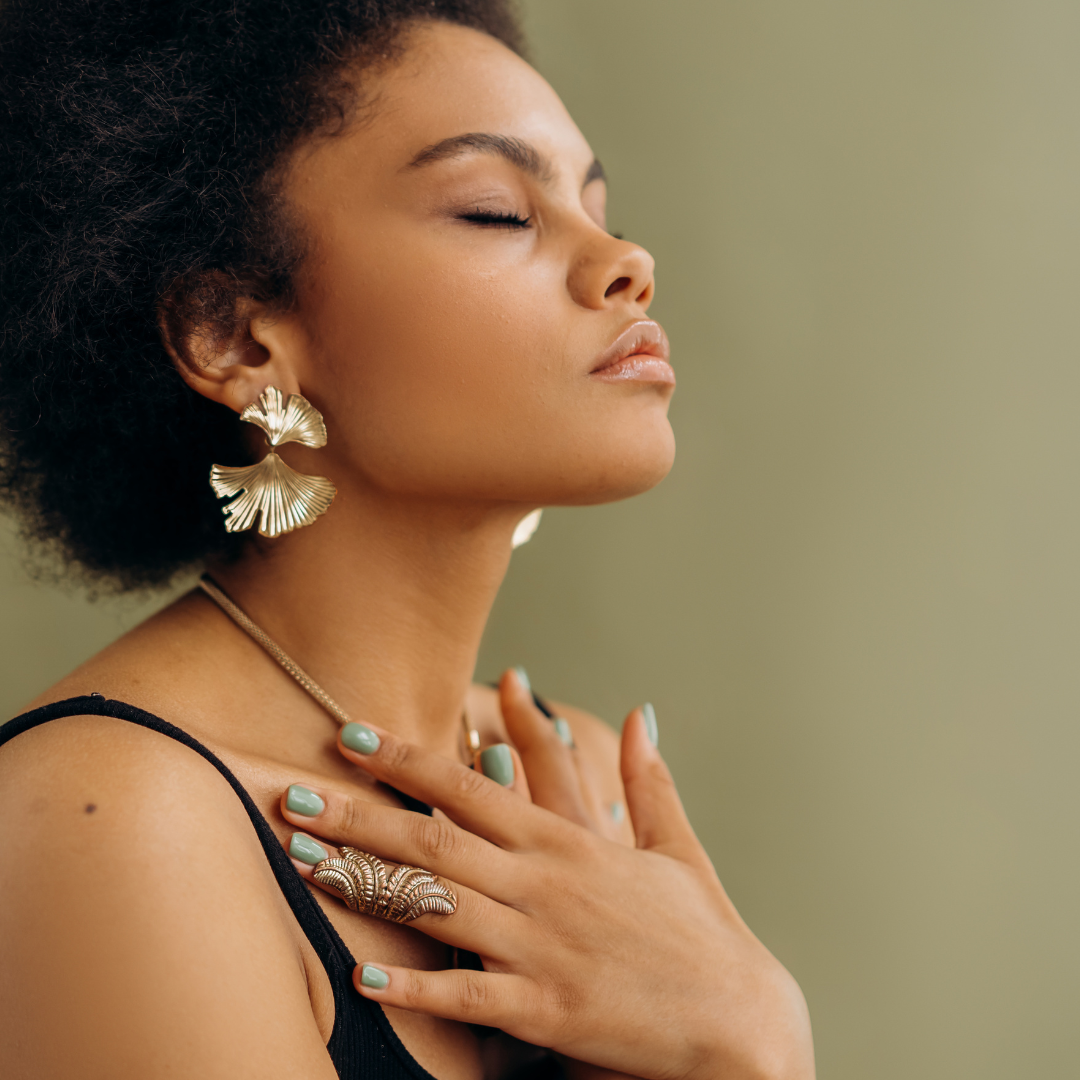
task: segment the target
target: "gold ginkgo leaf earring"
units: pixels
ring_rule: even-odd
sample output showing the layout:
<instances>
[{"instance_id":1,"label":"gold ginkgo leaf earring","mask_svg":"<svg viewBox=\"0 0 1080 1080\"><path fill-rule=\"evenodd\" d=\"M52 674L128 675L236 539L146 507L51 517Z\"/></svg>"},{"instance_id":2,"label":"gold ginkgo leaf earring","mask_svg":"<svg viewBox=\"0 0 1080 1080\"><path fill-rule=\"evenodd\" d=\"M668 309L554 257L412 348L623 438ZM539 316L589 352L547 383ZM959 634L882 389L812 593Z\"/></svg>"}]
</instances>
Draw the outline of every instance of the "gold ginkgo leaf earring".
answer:
<instances>
[{"instance_id":1,"label":"gold ginkgo leaf earring","mask_svg":"<svg viewBox=\"0 0 1080 1080\"><path fill-rule=\"evenodd\" d=\"M325 477L301 474L292 469L272 450L256 465L232 467L212 465L210 483L219 498L239 497L223 506L226 530L235 533L252 528L261 512L259 533L272 538L312 523L329 508L336 494L335 485ZM278 388L270 387L240 414L240 420L257 425L264 431L271 448L291 441L315 448L325 447L327 437L323 416L302 396L294 393L285 399Z\"/></svg>"}]
</instances>

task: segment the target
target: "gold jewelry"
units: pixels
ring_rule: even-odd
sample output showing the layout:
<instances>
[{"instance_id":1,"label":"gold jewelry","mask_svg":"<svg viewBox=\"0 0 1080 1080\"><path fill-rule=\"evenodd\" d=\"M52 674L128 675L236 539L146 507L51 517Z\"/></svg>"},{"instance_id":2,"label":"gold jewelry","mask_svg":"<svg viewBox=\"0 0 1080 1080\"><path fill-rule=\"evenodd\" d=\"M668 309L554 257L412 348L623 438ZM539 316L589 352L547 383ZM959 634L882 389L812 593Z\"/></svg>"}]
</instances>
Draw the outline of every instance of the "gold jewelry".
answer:
<instances>
[{"instance_id":1,"label":"gold jewelry","mask_svg":"<svg viewBox=\"0 0 1080 1080\"><path fill-rule=\"evenodd\" d=\"M197 586L227 615L274 659L300 686L343 726L351 722L349 714L313 679L260 627L218 587L209 574L203 574ZM480 735L469 723L467 711L463 709L462 718L466 743L471 756L480 749Z\"/></svg>"},{"instance_id":2,"label":"gold jewelry","mask_svg":"<svg viewBox=\"0 0 1080 1080\"><path fill-rule=\"evenodd\" d=\"M350 717L281 647L252 620L216 584L208 574L203 574L197 586L209 597L242 629L254 640L312 697L342 725L350 723Z\"/></svg>"},{"instance_id":3,"label":"gold jewelry","mask_svg":"<svg viewBox=\"0 0 1080 1080\"><path fill-rule=\"evenodd\" d=\"M238 497L223 507L226 531L237 532L252 528L261 514L259 533L272 538L312 523L329 508L336 494L335 485L325 477L301 474L292 469L272 449L258 464L233 467L212 465L210 483L219 498ZM294 441L316 449L325 446L327 439L323 416L300 394L291 394L286 400L278 388L269 386L255 403L248 405L239 416L241 421L255 424L263 430L271 447Z\"/></svg>"},{"instance_id":4,"label":"gold jewelry","mask_svg":"<svg viewBox=\"0 0 1080 1080\"><path fill-rule=\"evenodd\" d=\"M399 923L407 923L425 914L449 915L456 911L457 901L454 892L427 870L402 864L389 874L385 863L379 858L350 847L341 847L339 857L322 860L314 868L313 877L319 883L336 889L350 910Z\"/></svg>"}]
</instances>

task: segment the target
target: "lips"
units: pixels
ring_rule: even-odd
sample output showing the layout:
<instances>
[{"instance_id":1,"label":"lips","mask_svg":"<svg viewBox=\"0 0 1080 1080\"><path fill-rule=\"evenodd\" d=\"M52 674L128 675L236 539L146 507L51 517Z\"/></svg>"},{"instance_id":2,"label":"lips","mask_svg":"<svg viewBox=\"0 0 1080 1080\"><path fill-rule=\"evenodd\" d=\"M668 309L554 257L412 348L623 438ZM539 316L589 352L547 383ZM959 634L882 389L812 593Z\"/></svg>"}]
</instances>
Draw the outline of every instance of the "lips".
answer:
<instances>
[{"instance_id":1,"label":"lips","mask_svg":"<svg viewBox=\"0 0 1080 1080\"><path fill-rule=\"evenodd\" d=\"M642 320L632 324L619 334L615 340L598 358L590 374L606 380L627 379L654 382L675 383L675 376L669 362L670 349L666 335L658 323L651 320Z\"/></svg>"}]
</instances>

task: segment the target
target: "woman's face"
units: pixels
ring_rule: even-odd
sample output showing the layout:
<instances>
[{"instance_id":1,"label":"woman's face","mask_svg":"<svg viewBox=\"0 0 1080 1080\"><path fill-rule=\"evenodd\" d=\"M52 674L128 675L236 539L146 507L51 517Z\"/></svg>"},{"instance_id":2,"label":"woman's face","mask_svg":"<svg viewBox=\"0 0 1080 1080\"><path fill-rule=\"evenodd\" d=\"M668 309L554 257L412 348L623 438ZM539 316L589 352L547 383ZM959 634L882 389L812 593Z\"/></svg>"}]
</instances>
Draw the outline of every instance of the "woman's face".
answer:
<instances>
[{"instance_id":1,"label":"woman's face","mask_svg":"<svg viewBox=\"0 0 1080 1080\"><path fill-rule=\"evenodd\" d=\"M365 90L377 95L369 116L340 135L316 140L296 154L287 174L284 191L312 245L297 280L297 304L289 316L297 381L326 417L330 442L319 454L318 467L341 486L351 478L390 494L539 505L597 502L633 495L657 483L672 465L675 442L665 413L675 384L662 333L645 315L654 293L653 260L642 248L609 235L605 227L605 185L589 147L549 85L522 60L486 34L435 22L412 30L401 58L382 72L368 74Z\"/></svg>"}]
</instances>

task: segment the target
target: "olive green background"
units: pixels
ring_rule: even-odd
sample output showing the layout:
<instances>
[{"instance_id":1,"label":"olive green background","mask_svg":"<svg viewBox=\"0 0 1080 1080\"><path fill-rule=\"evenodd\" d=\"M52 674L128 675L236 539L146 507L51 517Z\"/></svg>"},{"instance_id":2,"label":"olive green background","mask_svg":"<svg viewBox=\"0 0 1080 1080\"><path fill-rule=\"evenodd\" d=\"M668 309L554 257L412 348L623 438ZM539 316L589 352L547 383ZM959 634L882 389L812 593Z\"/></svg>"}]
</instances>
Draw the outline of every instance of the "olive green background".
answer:
<instances>
[{"instance_id":1,"label":"olive green background","mask_svg":"<svg viewBox=\"0 0 1080 1080\"><path fill-rule=\"evenodd\" d=\"M533 542L517 554L485 642L480 675L523 662L540 691L587 706L615 724L639 700L656 703L663 748L726 886L751 925L802 982L814 1017L820 1075L830 1080L991 1079L1074 1074L1080 956L1078 709L1080 698L1080 422L1080 5L1052 0L666 0L534 0L526 6L536 60L567 102L611 174L611 226L648 247L659 260L657 314L670 331L680 383L672 412L680 449L675 471L658 490L622 506L549 512ZM96 605L27 583L15 554L0 567L0 703L8 712L145 611L138 603Z\"/></svg>"}]
</instances>

